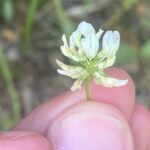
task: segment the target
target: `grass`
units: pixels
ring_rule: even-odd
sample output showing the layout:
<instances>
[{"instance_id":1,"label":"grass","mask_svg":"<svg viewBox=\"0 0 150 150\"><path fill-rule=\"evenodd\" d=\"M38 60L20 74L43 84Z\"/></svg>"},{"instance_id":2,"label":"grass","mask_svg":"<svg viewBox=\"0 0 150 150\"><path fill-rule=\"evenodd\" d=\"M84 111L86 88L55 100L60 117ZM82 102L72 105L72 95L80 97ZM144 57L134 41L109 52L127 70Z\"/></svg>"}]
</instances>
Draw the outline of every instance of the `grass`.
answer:
<instances>
[{"instance_id":1,"label":"grass","mask_svg":"<svg viewBox=\"0 0 150 150\"><path fill-rule=\"evenodd\" d=\"M61 29L65 34L66 32L66 35L69 35L74 29L75 28L73 23L71 22L63 8L61 1L62 0L53 0L53 4L55 8L55 11L58 23Z\"/></svg>"},{"instance_id":2,"label":"grass","mask_svg":"<svg viewBox=\"0 0 150 150\"><path fill-rule=\"evenodd\" d=\"M4 50L1 44L0 47L0 69L3 77L6 83L9 95L11 99L10 104L11 102L12 110L12 117L14 122L16 122L21 119L21 107L19 98L15 87L13 81L12 76L10 71L9 66L6 59L4 54Z\"/></svg>"},{"instance_id":3,"label":"grass","mask_svg":"<svg viewBox=\"0 0 150 150\"><path fill-rule=\"evenodd\" d=\"M27 9L27 12L25 21L25 25L23 31L23 49L28 49L30 38L30 37L34 23L35 17L37 11L38 5L40 1L41 0L31 0Z\"/></svg>"}]
</instances>

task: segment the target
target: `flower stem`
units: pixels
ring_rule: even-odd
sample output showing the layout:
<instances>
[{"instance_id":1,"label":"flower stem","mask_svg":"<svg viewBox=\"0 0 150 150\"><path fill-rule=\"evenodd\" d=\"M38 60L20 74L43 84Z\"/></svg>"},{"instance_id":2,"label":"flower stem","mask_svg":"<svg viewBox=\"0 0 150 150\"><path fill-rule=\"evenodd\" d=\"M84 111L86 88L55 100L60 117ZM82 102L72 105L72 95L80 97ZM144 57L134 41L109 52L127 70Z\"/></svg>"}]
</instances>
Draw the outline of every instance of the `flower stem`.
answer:
<instances>
[{"instance_id":1,"label":"flower stem","mask_svg":"<svg viewBox=\"0 0 150 150\"><path fill-rule=\"evenodd\" d=\"M85 89L86 99L89 100L91 99L90 94L89 88L90 88L89 86L90 82L90 75L89 78L88 76L86 80L85 78Z\"/></svg>"}]
</instances>

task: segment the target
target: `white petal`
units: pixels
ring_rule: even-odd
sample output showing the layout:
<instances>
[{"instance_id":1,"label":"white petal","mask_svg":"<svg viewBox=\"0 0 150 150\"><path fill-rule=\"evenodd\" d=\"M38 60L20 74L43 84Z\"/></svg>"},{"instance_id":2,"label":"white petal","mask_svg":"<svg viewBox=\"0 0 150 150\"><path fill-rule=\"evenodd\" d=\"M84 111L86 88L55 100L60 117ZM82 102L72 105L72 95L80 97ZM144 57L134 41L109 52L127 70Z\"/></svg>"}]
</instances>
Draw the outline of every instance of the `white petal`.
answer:
<instances>
[{"instance_id":1,"label":"white petal","mask_svg":"<svg viewBox=\"0 0 150 150\"><path fill-rule=\"evenodd\" d=\"M97 35L97 36L99 40L104 31L100 28L96 35Z\"/></svg>"},{"instance_id":2,"label":"white petal","mask_svg":"<svg viewBox=\"0 0 150 150\"><path fill-rule=\"evenodd\" d=\"M107 56L111 56L115 55L117 50L118 50L120 42L120 35L118 31L107 31L104 36L103 39L102 46L102 50Z\"/></svg>"},{"instance_id":3,"label":"white petal","mask_svg":"<svg viewBox=\"0 0 150 150\"><path fill-rule=\"evenodd\" d=\"M107 57L106 60L102 61L99 61L97 64L98 68L101 69L106 68L111 66L115 63L116 57L117 56L112 56L114 57L109 58L111 57Z\"/></svg>"},{"instance_id":4,"label":"white petal","mask_svg":"<svg viewBox=\"0 0 150 150\"><path fill-rule=\"evenodd\" d=\"M73 84L73 86L71 88L72 91L74 91L78 89L81 89L81 87L83 80L81 79L77 79Z\"/></svg>"},{"instance_id":5,"label":"white petal","mask_svg":"<svg viewBox=\"0 0 150 150\"><path fill-rule=\"evenodd\" d=\"M75 47L79 47L80 43L80 40L81 36L76 30L75 33L74 31L70 37L70 47L75 49Z\"/></svg>"},{"instance_id":6,"label":"white petal","mask_svg":"<svg viewBox=\"0 0 150 150\"><path fill-rule=\"evenodd\" d=\"M62 62L56 59L56 61L57 65L61 67L62 69L66 71L67 70L71 67L70 66L65 64Z\"/></svg>"},{"instance_id":7,"label":"white petal","mask_svg":"<svg viewBox=\"0 0 150 150\"><path fill-rule=\"evenodd\" d=\"M67 41L65 34L62 36L62 38L64 45L60 47L61 50L64 55L70 58L71 56L69 47Z\"/></svg>"},{"instance_id":8,"label":"white petal","mask_svg":"<svg viewBox=\"0 0 150 150\"><path fill-rule=\"evenodd\" d=\"M59 65L61 69L58 69L57 72L62 75L68 76L74 79L81 78L85 77L83 76L87 76L87 74L86 70L84 70L84 69L80 67L67 65L63 63L58 60L56 60L56 63Z\"/></svg>"},{"instance_id":9,"label":"white petal","mask_svg":"<svg viewBox=\"0 0 150 150\"><path fill-rule=\"evenodd\" d=\"M79 32L75 31L75 33L74 31L70 37L70 48L71 50L75 50L77 54L75 54L79 57L77 58L82 61L87 60L87 58L84 54L83 50L81 48L81 34L80 36Z\"/></svg>"},{"instance_id":10,"label":"white petal","mask_svg":"<svg viewBox=\"0 0 150 150\"><path fill-rule=\"evenodd\" d=\"M64 43L64 47L67 49L69 47L67 42L66 35L64 33L62 36L62 40Z\"/></svg>"},{"instance_id":11,"label":"white petal","mask_svg":"<svg viewBox=\"0 0 150 150\"><path fill-rule=\"evenodd\" d=\"M64 45L60 47L61 50L64 55L69 58L74 60L75 61L80 61L81 59L80 55L79 57L77 51L75 49L71 49L68 44L67 41L65 34L62 36L62 39L64 43Z\"/></svg>"},{"instance_id":12,"label":"white petal","mask_svg":"<svg viewBox=\"0 0 150 150\"><path fill-rule=\"evenodd\" d=\"M60 69L57 69L57 73L59 73L59 74L67 76L65 71Z\"/></svg>"},{"instance_id":13,"label":"white petal","mask_svg":"<svg viewBox=\"0 0 150 150\"><path fill-rule=\"evenodd\" d=\"M94 74L96 82L96 83L101 84L106 87L115 87L113 86L118 87L125 85L126 83L127 85L128 80L121 80L109 77L106 77L101 75L97 72L95 73Z\"/></svg>"},{"instance_id":14,"label":"white petal","mask_svg":"<svg viewBox=\"0 0 150 150\"><path fill-rule=\"evenodd\" d=\"M84 52L85 54L90 60L94 58L97 54L99 47L99 41L96 35L95 34L92 34L88 35L84 38L81 40L81 48Z\"/></svg>"},{"instance_id":15,"label":"white petal","mask_svg":"<svg viewBox=\"0 0 150 150\"><path fill-rule=\"evenodd\" d=\"M95 30L91 24L84 21L82 22L78 25L77 31L82 35L87 35L89 33L95 33Z\"/></svg>"},{"instance_id":16,"label":"white petal","mask_svg":"<svg viewBox=\"0 0 150 150\"><path fill-rule=\"evenodd\" d=\"M119 80L114 78L110 78L106 77L107 78L103 78L102 81L103 85L106 87L113 87L114 86L119 87L124 85L129 81L127 80Z\"/></svg>"}]
</instances>

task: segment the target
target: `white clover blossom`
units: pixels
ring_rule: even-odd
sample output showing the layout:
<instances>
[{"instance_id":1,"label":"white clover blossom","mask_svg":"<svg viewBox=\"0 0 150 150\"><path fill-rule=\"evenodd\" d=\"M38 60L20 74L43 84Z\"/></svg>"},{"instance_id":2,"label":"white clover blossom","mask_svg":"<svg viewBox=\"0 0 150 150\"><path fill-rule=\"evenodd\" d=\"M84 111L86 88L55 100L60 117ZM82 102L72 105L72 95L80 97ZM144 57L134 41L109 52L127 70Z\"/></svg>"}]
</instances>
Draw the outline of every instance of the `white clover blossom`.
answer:
<instances>
[{"instance_id":1,"label":"white clover blossom","mask_svg":"<svg viewBox=\"0 0 150 150\"><path fill-rule=\"evenodd\" d=\"M62 36L63 44L61 47L61 50L64 55L70 59L74 60L77 64L78 65L73 66L67 65L57 59L56 62L60 67L57 71L59 74L64 75L76 80L71 88L72 92L73 91L81 88L82 82L88 78L89 77L93 77L95 81L97 84L101 84L106 87L112 87L114 86L119 87L124 85L129 81L127 80L121 80L110 77L104 72L104 69L113 65L115 61L116 57L116 53L119 47L120 43L120 35L118 31L107 31L104 35L102 41L102 48L103 49L99 50L100 45L98 40L102 37L103 31L101 28L97 33L91 24L84 21L78 25L77 30L72 33L70 37L68 42L65 35Z\"/></svg>"}]
</instances>

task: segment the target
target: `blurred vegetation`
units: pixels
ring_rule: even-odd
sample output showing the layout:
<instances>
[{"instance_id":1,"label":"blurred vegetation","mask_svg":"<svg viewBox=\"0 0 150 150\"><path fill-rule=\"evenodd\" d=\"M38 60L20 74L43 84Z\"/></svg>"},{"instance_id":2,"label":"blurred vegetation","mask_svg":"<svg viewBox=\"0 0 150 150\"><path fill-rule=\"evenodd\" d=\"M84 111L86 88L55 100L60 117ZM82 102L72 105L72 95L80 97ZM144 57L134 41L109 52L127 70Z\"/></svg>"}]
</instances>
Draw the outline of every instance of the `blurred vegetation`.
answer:
<instances>
[{"instance_id":1,"label":"blurred vegetation","mask_svg":"<svg viewBox=\"0 0 150 150\"><path fill-rule=\"evenodd\" d=\"M8 64L4 54L2 45L0 45L0 65L2 76L3 74L4 79L6 82L8 90L8 92L11 98L11 102L10 102L12 105L13 120L16 121L18 121L21 117L21 113L20 108L21 110L20 103L18 97L17 92L14 86L12 79L12 77Z\"/></svg>"},{"instance_id":2,"label":"blurred vegetation","mask_svg":"<svg viewBox=\"0 0 150 150\"><path fill-rule=\"evenodd\" d=\"M108 30L115 29L120 31L122 39L120 49L117 55L118 55L116 65L127 70L136 81L138 99L144 99L143 103L149 107L150 105L146 98L150 92L150 10L150 0L104 0L54 0L1 0L0 3L0 80L0 129L8 129L24 115L29 112L43 100L54 96L66 89L71 85L62 78L59 79L55 72L56 68L55 61L55 57L63 59L59 50L61 40L61 36L64 32L68 35L73 31L78 23L83 20L90 22L97 28L101 27Z\"/></svg>"}]
</instances>

